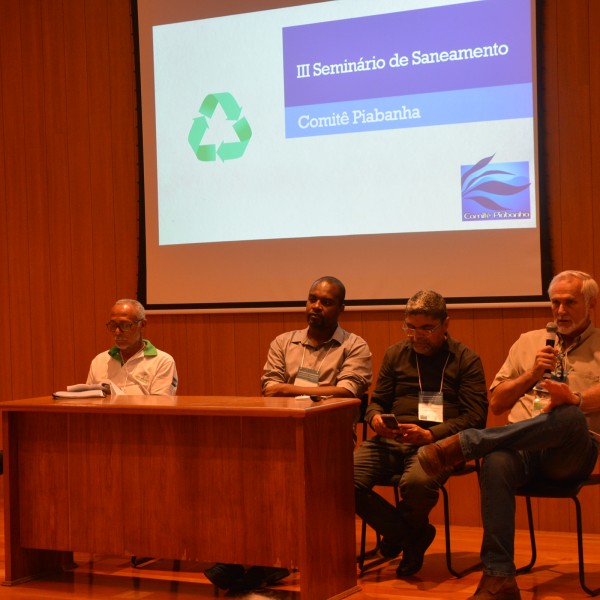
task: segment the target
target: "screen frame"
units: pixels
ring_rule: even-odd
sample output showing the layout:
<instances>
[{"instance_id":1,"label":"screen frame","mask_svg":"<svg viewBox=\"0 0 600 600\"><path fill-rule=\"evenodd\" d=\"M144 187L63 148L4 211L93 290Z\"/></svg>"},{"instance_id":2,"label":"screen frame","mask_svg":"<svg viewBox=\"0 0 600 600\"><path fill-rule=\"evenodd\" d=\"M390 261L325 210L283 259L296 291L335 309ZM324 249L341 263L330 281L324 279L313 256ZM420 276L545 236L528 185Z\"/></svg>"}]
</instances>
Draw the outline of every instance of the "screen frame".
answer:
<instances>
[{"instance_id":1,"label":"screen frame","mask_svg":"<svg viewBox=\"0 0 600 600\"><path fill-rule=\"evenodd\" d=\"M541 0L533 0L532 5L534 63L535 127L536 175L538 202L540 258L542 292L536 295L492 297L445 296L447 304L455 308L530 307L547 306L547 287L553 275L549 220L545 158L544 130L540 125L545 121L542 98L541 74L543 70L543 52L542 27L543 5ZM150 313L252 312L279 312L294 311L305 306L306 299L290 300L223 302L148 303L146 210L144 160L140 39L138 11L138 0L131 0L131 9L134 49L137 105L139 192L139 228L137 296ZM330 0L262 0L263 7L241 12L232 8L237 2L227 1L222 4L217 16L250 13L277 8L324 3ZM345 305L352 310L382 310L403 308L409 297L394 298L348 298Z\"/></svg>"}]
</instances>

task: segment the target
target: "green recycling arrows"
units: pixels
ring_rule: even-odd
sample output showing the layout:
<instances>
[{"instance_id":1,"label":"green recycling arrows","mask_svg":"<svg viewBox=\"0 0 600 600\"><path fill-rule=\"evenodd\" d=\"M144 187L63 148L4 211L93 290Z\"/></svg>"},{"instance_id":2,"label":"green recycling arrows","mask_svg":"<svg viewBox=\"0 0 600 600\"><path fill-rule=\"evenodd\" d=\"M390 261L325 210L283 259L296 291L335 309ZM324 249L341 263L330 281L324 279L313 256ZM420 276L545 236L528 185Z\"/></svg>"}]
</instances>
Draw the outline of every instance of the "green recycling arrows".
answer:
<instances>
[{"instance_id":1,"label":"green recycling arrows","mask_svg":"<svg viewBox=\"0 0 600 600\"><path fill-rule=\"evenodd\" d=\"M231 94L226 92L207 95L200 106L199 112L201 116L194 118L192 126L188 135L188 141L198 160L205 162L216 161L217 154L222 161L240 158L244 153L249 141L252 136L252 131L248 122L245 117L240 118L241 108ZM215 144L201 144L202 140L209 127L209 122L215 112L215 108L220 105L228 121L235 121L232 126L238 138L238 142L221 142L217 148Z\"/></svg>"}]
</instances>

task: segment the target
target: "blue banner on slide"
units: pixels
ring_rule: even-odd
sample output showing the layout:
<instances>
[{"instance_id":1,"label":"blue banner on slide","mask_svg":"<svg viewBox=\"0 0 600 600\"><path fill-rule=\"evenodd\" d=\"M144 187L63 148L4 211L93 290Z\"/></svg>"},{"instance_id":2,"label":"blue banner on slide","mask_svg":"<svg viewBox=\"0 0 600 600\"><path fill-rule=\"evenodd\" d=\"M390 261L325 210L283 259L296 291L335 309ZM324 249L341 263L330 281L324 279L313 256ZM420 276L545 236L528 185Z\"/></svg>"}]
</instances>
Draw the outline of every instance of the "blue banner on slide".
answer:
<instances>
[{"instance_id":1,"label":"blue banner on slide","mask_svg":"<svg viewBox=\"0 0 600 600\"><path fill-rule=\"evenodd\" d=\"M472 89L397 97L376 98L287 108L285 112L287 138L327 135L379 130L429 126L450 124L533 117L532 89L530 85L523 84L494 88Z\"/></svg>"},{"instance_id":2,"label":"blue banner on slide","mask_svg":"<svg viewBox=\"0 0 600 600\"><path fill-rule=\"evenodd\" d=\"M529 2L522 0L483 0L452 5L288 27L283 29L284 85L286 120L286 138L370 130L530 117L533 113L533 99Z\"/></svg>"}]
</instances>

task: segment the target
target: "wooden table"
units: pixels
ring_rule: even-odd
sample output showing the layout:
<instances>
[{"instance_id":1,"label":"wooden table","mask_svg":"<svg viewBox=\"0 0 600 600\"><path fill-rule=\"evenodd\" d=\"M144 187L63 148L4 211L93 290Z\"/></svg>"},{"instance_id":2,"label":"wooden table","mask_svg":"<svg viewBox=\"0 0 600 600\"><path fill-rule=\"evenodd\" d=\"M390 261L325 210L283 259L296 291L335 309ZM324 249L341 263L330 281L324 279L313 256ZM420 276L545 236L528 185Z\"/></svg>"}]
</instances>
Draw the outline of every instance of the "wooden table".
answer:
<instances>
[{"instance_id":1,"label":"wooden table","mask_svg":"<svg viewBox=\"0 0 600 600\"><path fill-rule=\"evenodd\" d=\"M72 561L72 551L129 556L151 556L173 559L280 566L300 570L301 599L314 600L345 597L358 590L356 579L354 502L352 476L352 421L359 399L330 399L316 403L288 398L120 396L101 399L56 400L46 397L0 403L3 414L6 566L5 584L12 585L60 569Z\"/></svg>"}]
</instances>

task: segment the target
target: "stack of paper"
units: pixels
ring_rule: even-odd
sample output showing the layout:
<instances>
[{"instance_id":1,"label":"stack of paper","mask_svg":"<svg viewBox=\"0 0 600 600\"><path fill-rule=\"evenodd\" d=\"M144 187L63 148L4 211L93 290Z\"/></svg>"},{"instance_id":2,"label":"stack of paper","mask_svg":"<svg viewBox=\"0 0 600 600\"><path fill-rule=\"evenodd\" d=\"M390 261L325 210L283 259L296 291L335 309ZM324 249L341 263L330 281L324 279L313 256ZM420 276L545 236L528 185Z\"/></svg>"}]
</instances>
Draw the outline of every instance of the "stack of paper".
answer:
<instances>
[{"instance_id":1,"label":"stack of paper","mask_svg":"<svg viewBox=\"0 0 600 600\"><path fill-rule=\"evenodd\" d=\"M84 384L76 384L78 385L67 386L67 391L60 391L53 393L53 398L70 398L74 399L79 398L84 398L105 397L106 395L105 391L106 387L104 384L94 384L90 385Z\"/></svg>"}]
</instances>

